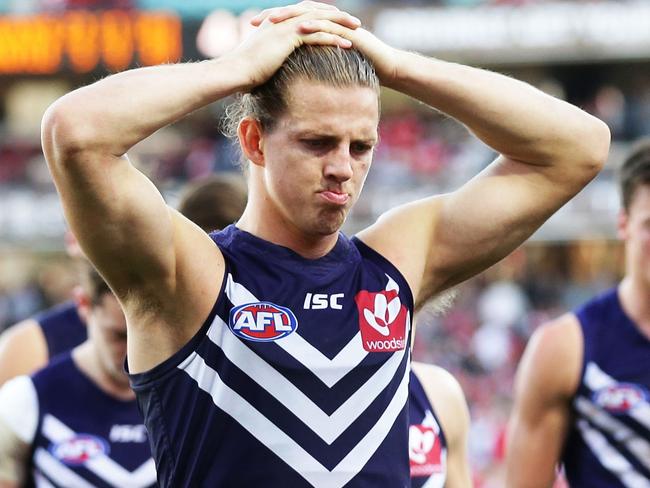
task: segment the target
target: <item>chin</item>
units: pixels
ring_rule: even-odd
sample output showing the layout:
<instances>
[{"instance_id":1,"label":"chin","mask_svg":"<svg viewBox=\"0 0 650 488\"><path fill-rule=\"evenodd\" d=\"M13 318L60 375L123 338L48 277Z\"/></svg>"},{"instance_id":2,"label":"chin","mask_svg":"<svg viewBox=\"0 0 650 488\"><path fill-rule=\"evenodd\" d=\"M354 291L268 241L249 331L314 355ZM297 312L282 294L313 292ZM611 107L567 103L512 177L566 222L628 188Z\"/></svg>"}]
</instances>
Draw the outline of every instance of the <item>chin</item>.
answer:
<instances>
[{"instance_id":1,"label":"chin","mask_svg":"<svg viewBox=\"0 0 650 488\"><path fill-rule=\"evenodd\" d=\"M339 231L345 221L346 214L342 212L334 214L321 215L316 224L314 233L318 235L325 236L333 234Z\"/></svg>"}]
</instances>

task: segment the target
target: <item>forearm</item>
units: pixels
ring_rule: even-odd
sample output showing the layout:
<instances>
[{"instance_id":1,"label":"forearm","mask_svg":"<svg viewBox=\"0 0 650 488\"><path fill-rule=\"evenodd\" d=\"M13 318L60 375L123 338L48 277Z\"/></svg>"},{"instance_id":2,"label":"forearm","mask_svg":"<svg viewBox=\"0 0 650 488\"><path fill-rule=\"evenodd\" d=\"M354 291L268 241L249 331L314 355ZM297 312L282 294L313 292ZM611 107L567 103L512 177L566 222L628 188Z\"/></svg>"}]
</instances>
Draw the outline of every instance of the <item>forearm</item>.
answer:
<instances>
[{"instance_id":1,"label":"forearm","mask_svg":"<svg viewBox=\"0 0 650 488\"><path fill-rule=\"evenodd\" d=\"M394 79L387 83L390 87L407 94L453 117L465 125L484 142L498 152L514 160L537 165L548 165L569 159L596 159L608 150L609 134L605 124L574 106L545 94L525 83L493 72L424 57L413 53L397 51L395 58Z\"/></svg>"},{"instance_id":2,"label":"forearm","mask_svg":"<svg viewBox=\"0 0 650 488\"><path fill-rule=\"evenodd\" d=\"M76 151L90 149L120 157L130 148L159 129L208 104L245 88L247 82L240 67L241 63L231 56L197 63L166 65L130 70L110 76L93 84L76 90L61 98L48 109L43 124L44 149L50 141L60 150Z\"/></svg>"}]
</instances>

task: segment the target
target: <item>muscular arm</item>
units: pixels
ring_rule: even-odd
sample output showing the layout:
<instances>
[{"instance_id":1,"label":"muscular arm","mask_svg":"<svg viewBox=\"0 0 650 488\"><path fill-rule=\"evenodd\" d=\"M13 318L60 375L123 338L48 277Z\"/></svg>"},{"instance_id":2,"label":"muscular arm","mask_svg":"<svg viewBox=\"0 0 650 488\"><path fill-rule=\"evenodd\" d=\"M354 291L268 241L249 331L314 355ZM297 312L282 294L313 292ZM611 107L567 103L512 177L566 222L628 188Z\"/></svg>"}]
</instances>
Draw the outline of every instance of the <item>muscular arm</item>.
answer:
<instances>
[{"instance_id":1,"label":"muscular arm","mask_svg":"<svg viewBox=\"0 0 650 488\"><path fill-rule=\"evenodd\" d=\"M174 287L176 223L158 191L148 179L131 165L126 155L128 149L154 132L198 108L233 92L243 85L235 77L235 67L226 60L214 60L201 63L150 67L120 73L67 94L52 105L45 114L42 129L43 149L62 200L67 218L84 251L121 297L152 279L170 287Z\"/></svg>"},{"instance_id":2,"label":"muscular arm","mask_svg":"<svg viewBox=\"0 0 650 488\"><path fill-rule=\"evenodd\" d=\"M67 94L52 105L44 116L42 130L43 149L63 204L66 217L84 252L110 285L124 306L132 331L129 347L130 365L136 371L151 367L172 354L189 339L205 317L218 290L221 258L205 235L169 210L155 186L130 163L125 153L130 147L156 130L204 104L230 92L239 86L233 78L234 68L224 61L209 61L204 63L162 66L133 70L115 75ZM203 264L199 266L184 257L190 254ZM156 325L158 334L150 335L151 323Z\"/></svg>"},{"instance_id":3,"label":"muscular arm","mask_svg":"<svg viewBox=\"0 0 650 488\"><path fill-rule=\"evenodd\" d=\"M10 379L19 375L30 374L44 366L48 360L48 354L47 345L40 326L34 319L28 319L12 326L0 335L0 386Z\"/></svg>"},{"instance_id":4,"label":"muscular arm","mask_svg":"<svg viewBox=\"0 0 650 488\"><path fill-rule=\"evenodd\" d=\"M383 84L413 97L455 118L500 155L491 165L457 191L450 194L423 200L396 209L384 216L372 227L360 234L362 239L397 264L409 281L420 302L486 268L512 251L595 176L606 160L609 144L609 131L605 124L575 107L545 94L524 83L496 73L433 59L389 48L365 31L354 32L354 44L373 59Z\"/></svg>"},{"instance_id":5,"label":"muscular arm","mask_svg":"<svg viewBox=\"0 0 650 488\"><path fill-rule=\"evenodd\" d=\"M566 315L540 328L531 338L518 369L515 388L515 404L510 420L507 439L507 487L512 488L536 488L551 487L555 479L555 473L569 426L570 416L570 400L577 388L582 360L582 337L577 319L572 315Z\"/></svg>"},{"instance_id":6,"label":"muscular arm","mask_svg":"<svg viewBox=\"0 0 650 488\"><path fill-rule=\"evenodd\" d=\"M412 368L422 384L439 420L447 442L447 473L445 485L448 488L468 488L472 487L471 474L468 461L468 438L470 419L468 408L462 389L454 377L442 368L424 363L412 362Z\"/></svg>"}]
</instances>

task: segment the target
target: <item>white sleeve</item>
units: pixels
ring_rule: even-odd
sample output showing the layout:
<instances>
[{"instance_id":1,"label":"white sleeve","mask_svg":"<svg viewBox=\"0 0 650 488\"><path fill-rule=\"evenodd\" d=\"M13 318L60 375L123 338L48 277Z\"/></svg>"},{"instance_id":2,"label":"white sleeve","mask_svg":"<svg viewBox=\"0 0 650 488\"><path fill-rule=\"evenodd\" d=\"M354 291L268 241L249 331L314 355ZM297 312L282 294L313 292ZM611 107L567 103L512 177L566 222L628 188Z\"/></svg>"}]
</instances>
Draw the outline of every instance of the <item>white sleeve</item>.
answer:
<instances>
[{"instance_id":1,"label":"white sleeve","mask_svg":"<svg viewBox=\"0 0 650 488\"><path fill-rule=\"evenodd\" d=\"M5 383L0 390L0 418L16 435L21 440L27 444L31 445L35 437L38 423L38 416L39 410L37 393L31 379L27 376L18 376Z\"/></svg>"}]
</instances>

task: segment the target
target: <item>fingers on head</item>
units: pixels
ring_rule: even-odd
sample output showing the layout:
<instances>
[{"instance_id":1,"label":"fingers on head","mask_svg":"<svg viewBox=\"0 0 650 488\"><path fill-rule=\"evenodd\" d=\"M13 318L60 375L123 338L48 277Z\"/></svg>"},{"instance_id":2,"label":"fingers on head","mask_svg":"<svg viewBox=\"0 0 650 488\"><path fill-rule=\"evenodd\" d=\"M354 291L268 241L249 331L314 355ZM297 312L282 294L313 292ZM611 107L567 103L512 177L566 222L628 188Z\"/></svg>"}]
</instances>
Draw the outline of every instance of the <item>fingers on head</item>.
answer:
<instances>
[{"instance_id":1,"label":"fingers on head","mask_svg":"<svg viewBox=\"0 0 650 488\"><path fill-rule=\"evenodd\" d=\"M335 46L335 47L348 48L352 46L351 41L339 35L327 32L319 31L301 36L301 39L304 44L314 45Z\"/></svg>"},{"instance_id":2,"label":"fingers on head","mask_svg":"<svg viewBox=\"0 0 650 488\"><path fill-rule=\"evenodd\" d=\"M345 38L349 37L351 29L344 26L339 23L328 20L315 19L302 22L298 24L298 32L301 34L309 34L318 32L322 32L336 35Z\"/></svg>"},{"instance_id":3,"label":"fingers on head","mask_svg":"<svg viewBox=\"0 0 650 488\"><path fill-rule=\"evenodd\" d=\"M263 21L267 19L272 22L276 23L314 11L326 11L337 12L340 10L333 5L325 3L307 0L294 5L283 7L278 7L265 9L250 20L253 25L260 25Z\"/></svg>"}]
</instances>

